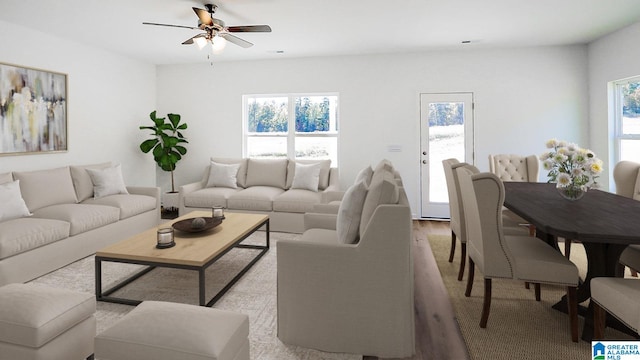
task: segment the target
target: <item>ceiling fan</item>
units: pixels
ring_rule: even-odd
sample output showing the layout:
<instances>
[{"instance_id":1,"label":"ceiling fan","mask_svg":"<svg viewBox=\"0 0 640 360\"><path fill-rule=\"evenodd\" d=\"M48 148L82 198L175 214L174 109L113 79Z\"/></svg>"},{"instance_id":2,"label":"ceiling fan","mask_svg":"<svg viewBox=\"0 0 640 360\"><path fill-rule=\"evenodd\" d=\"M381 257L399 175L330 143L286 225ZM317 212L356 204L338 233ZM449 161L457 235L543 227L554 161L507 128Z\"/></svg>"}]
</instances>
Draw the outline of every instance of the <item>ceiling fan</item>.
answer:
<instances>
[{"instance_id":1,"label":"ceiling fan","mask_svg":"<svg viewBox=\"0 0 640 360\"><path fill-rule=\"evenodd\" d=\"M206 32L194 36L181 43L184 45L197 44L201 50L208 43L212 44L215 52L217 46L220 51L226 42L217 39L223 39L244 48L250 48L253 44L230 33L253 32L271 32L270 26L266 25L225 26L224 21L213 17L214 14L218 7L214 4L204 4L206 10L194 7L192 8L198 17L198 23L197 27L189 26L144 22L142 23L146 25L165 26L201 30Z\"/></svg>"}]
</instances>

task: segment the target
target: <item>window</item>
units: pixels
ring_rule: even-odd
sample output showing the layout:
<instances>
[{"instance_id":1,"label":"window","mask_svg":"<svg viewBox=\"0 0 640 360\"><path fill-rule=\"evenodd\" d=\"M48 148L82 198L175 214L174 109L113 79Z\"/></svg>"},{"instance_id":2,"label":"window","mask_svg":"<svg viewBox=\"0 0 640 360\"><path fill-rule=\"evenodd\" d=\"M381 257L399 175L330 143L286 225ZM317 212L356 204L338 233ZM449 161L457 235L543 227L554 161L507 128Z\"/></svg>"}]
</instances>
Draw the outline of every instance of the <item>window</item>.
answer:
<instances>
[{"instance_id":1,"label":"window","mask_svg":"<svg viewBox=\"0 0 640 360\"><path fill-rule=\"evenodd\" d=\"M617 161L626 160L640 162L640 77L633 78L620 81L614 83L615 95L615 117Z\"/></svg>"},{"instance_id":2,"label":"window","mask_svg":"<svg viewBox=\"0 0 640 360\"><path fill-rule=\"evenodd\" d=\"M244 114L244 157L287 157L297 159L330 159L333 167L338 165L337 151L338 137L338 94L314 94L308 95L288 94L286 95L247 95L243 96Z\"/></svg>"}]
</instances>

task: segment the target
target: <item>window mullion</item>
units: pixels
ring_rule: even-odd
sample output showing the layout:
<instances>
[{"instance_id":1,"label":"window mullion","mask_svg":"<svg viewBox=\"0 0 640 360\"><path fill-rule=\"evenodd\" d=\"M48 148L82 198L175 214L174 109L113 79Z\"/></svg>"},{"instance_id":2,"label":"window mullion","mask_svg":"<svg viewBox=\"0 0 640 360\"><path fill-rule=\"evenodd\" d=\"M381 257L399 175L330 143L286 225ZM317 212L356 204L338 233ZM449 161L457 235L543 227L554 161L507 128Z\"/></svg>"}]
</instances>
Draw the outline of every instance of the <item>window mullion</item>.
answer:
<instances>
[{"instance_id":1,"label":"window mullion","mask_svg":"<svg viewBox=\"0 0 640 360\"><path fill-rule=\"evenodd\" d=\"M288 157L291 159L295 159L295 138L296 134L295 103L295 97L292 95L288 95L288 132L287 143Z\"/></svg>"}]
</instances>

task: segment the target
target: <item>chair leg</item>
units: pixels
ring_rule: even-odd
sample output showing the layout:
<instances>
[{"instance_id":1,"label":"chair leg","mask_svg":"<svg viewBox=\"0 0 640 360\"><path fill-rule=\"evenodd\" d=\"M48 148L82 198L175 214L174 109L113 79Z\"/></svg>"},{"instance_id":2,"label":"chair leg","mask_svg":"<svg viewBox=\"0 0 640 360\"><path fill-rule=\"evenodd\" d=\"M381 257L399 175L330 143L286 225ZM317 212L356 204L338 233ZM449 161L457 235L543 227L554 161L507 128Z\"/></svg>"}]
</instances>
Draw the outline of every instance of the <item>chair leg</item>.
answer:
<instances>
[{"instance_id":1,"label":"chair leg","mask_svg":"<svg viewBox=\"0 0 640 360\"><path fill-rule=\"evenodd\" d=\"M451 263L453 261L455 252L456 242L456 235L452 230L451 233L451 246L450 253L448 261L449 262Z\"/></svg>"},{"instance_id":2,"label":"chair leg","mask_svg":"<svg viewBox=\"0 0 640 360\"><path fill-rule=\"evenodd\" d=\"M468 275L467 284L465 292L465 296L468 297L471 295L472 287L473 287L474 273L475 263L474 265L473 259L469 258Z\"/></svg>"},{"instance_id":3,"label":"chair leg","mask_svg":"<svg viewBox=\"0 0 640 360\"><path fill-rule=\"evenodd\" d=\"M577 287L567 287L567 301L568 311L570 319L570 327L571 337L573 342L578 342L578 314L577 291Z\"/></svg>"},{"instance_id":4,"label":"chair leg","mask_svg":"<svg viewBox=\"0 0 640 360\"><path fill-rule=\"evenodd\" d=\"M594 326L594 331L593 340L600 340L604 339L604 333L606 325L606 312L604 308L603 308L594 301L590 301L593 306Z\"/></svg>"},{"instance_id":5,"label":"chair leg","mask_svg":"<svg viewBox=\"0 0 640 360\"><path fill-rule=\"evenodd\" d=\"M465 267L466 259L466 243L461 243L461 255L459 271L458 276L458 281L462 281Z\"/></svg>"},{"instance_id":6,"label":"chair leg","mask_svg":"<svg viewBox=\"0 0 640 360\"><path fill-rule=\"evenodd\" d=\"M530 289L530 283L529 282L525 282L525 289Z\"/></svg>"},{"instance_id":7,"label":"chair leg","mask_svg":"<svg viewBox=\"0 0 640 360\"><path fill-rule=\"evenodd\" d=\"M536 229L534 225L529 224L528 227L529 232L529 236L530 236L534 237L536 232Z\"/></svg>"},{"instance_id":8,"label":"chair leg","mask_svg":"<svg viewBox=\"0 0 640 360\"><path fill-rule=\"evenodd\" d=\"M541 299L541 290L540 283L534 283L534 287L535 297L536 301L540 301Z\"/></svg>"},{"instance_id":9,"label":"chair leg","mask_svg":"<svg viewBox=\"0 0 640 360\"><path fill-rule=\"evenodd\" d=\"M484 297L482 313L480 323L480 328L486 328L490 310L491 300L491 288L492 282L490 278L484 278L484 287L485 289L484 293Z\"/></svg>"},{"instance_id":10,"label":"chair leg","mask_svg":"<svg viewBox=\"0 0 640 360\"><path fill-rule=\"evenodd\" d=\"M565 238L564 241L564 248L565 256L568 260L570 258L571 246L572 239Z\"/></svg>"}]
</instances>

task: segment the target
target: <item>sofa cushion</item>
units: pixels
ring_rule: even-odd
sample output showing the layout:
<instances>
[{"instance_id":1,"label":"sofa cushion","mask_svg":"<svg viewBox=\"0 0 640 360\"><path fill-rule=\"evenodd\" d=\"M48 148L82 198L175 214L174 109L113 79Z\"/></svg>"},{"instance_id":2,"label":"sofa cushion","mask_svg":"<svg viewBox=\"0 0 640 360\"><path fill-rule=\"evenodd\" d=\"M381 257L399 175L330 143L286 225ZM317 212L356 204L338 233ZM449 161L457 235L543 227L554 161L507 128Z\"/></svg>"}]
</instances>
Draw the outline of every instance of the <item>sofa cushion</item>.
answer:
<instances>
[{"instance_id":1,"label":"sofa cushion","mask_svg":"<svg viewBox=\"0 0 640 360\"><path fill-rule=\"evenodd\" d=\"M212 188L207 188L188 193L184 197L184 205L187 207L210 208L216 206L228 207L227 200L230 196L242 190L243 189L237 189L218 187L214 187Z\"/></svg>"},{"instance_id":2,"label":"sofa cushion","mask_svg":"<svg viewBox=\"0 0 640 360\"><path fill-rule=\"evenodd\" d=\"M19 184L19 179L14 181L0 184L0 221L4 221L31 215L22 197Z\"/></svg>"},{"instance_id":3,"label":"sofa cushion","mask_svg":"<svg viewBox=\"0 0 640 360\"><path fill-rule=\"evenodd\" d=\"M388 171L393 173L394 169L392 162L387 159L382 159L376 166L374 169L374 174L383 170Z\"/></svg>"},{"instance_id":4,"label":"sofa cushion","mask_svg":"<svg viewBox=\"0 0 640 360\"><path fill-rule=\"evenodd\" d=\"M48 219L41 219L31 217L10 220L0 222L0 259L6 258L68 237L70 230L70 224L64 221Z\"/></svg>"},{"instance_id":5,"label":"sofa cushion","mask_svg":"<svg viewBox=\"0 0 640 360\"><path fill-rule=\"evenodd\" d=\"M336 224L336 229L339 241L343 243L352 244L357 242L359 238L359 226L361 219L364 204L367 193L367 187L364 181L361 181L350 187L346 192L339 206Z\"/></svg>"},{"instance_id":6,"label":"sofa cushion","mask_svg":"<svg viewBox=\"0 0 640 360\"><path fill-rule=\"evenodd\" d=\"M248 161L246 187L257 186L270 186L285 189L286 184L288 159L256 159L250 158Z\"/></svg>"},{"instance_id":7,"label":"sofa cushion","mask_svg":"<svg viewBox=\"0 0 640 360\"><path fill-rule=\"evenodd\" d=\"M70 171L78 202L81 202L89 198L93 197L94 194L93 187L94 186L90 176L86 169L104 169L112 166L110 162L105 163L95 164L88 165L78 166L70 166Z\"/></svg>"},{"instance_id":8,"label":"sofa cushion","mask_svg":"<svg viewBox=\"0 0 640 360\"><path fill-rule=\"evenodd\" d=\"M69 222L71 224L70 231L71 236L104 226L118 221L120 217L120 210L115 207L99 205L79 204L63 204L59 205L54 205L39 209L35 211L33 216L38 218L53 219Z\"/></svg>"},{"instance_id":9,"label":"sofa cushion","mask_svg":"<svg viewBox=\"0 0 640 360\"><path fill-rule=\"evenodd\" d=\"M298 189L293 189L286 191L273 200L273 211L299 213L312 212L315 205L320 203L322 198L320 193L308 190Z\"/></svg>"},{"instance_id":10,"label":"sofa cushion","mask_svg":"<svg viewBox=\"0 0 640 360\"><path fill-rule=\"evenodd\" d=\"M242 188L246 187L247 168L248 164L248 158L213 158L212 156L211 161L221 164L240 164L237 174L237 185Z\"/></svg>"},{"instance_id":11,"label":"sofa cushion","mask_svg":"<svg viewBox=\"0 0 640 360\"><path fill-rule=\"evenodd\" d=\"M99 198L91 198L86 200L81 204L98 205L103 205L120 209L120 219L125 219L145 212L154 210L156 207L156 199L153 197L145 195L127 194L118 194L114 195L111 195Z\"/></svg>"},{"instance_id":12,"label":"sofa cushion","mask_svg":"<svg viewBox=\"0 0 640 360\"><path fill-rule=\"evenodd\" d=\"M295 165L299 163L300 164L320 164L321 168L319 176L319 182L318 187L321 191L325 189L329 186L330 178L330 172L331 160L290 160L287 169L287 180L286 189L290 188L293 182L295 175Z\"/></svg>"},{"instance_id":13,"label":"sofa cushion","mask_svg":"<svg viewBox=\"0 0 640 360\"><path fill-rule=\"evenodd\" d=\"M383 171L383 173L378 177L375 176L375 172L364 202L360 224L359 234L362 235L366 228L378 205L387 204L397 204L399 199L399 190L394 177L393 174L387 171Z\"/></svg>"},{"instance_id":14,"label":"sofa cushion","mask_svg":"<svg viewBox=\"0 0 640 360\"><path fill-rule=\"evenodd\" d=\"M12 173L8 172L10 173L4 173L0 174L0 184L2 184L10 182L14 180L13 177Z\"/></svg>"},{"instance_id":15,"label":"sofa cushion","mask_svg":"<svg viewBox=\"0 0 640 360\"><path fill-rule=\"evenodd\" d=\"M283 189L269 186L252 186L230 195L227 200L227 204L230 209L261 211L269 211L273 210L273 201L285 191Z\"/></svg>"},{"instance_id":16,"label":"sofa cushion","mask_svg":"<svg viewBox=\"0 0 640 360\"><path fill-rule=\"evenodd\" d=\"M238 187L237 182L237 177L238 171L241 165L239 163L235 164L222 164L212 161L211 160L210 166L210 170L208 179L207 183L205 187L225 187L234 189Z\"/></svg>"},{"instance_id":17,"label":"sofa cushion","mask_svg":"<svg viewBox=\"0 0 640 360\"><path fill-rule=\"evenodd\" d=\"M0 288L0 301L3 305L0 309L0 341L32 348L39 348L82 321L92 316L96 310L96 303L94 294L73 291L34 284L10 284Z\"/></svg>"},{"instance_id":18,"label":"sofa cushion","mask_svg":"<svg viewBox=\"0 0 640 360\"><path fill-rule=\"evenodd\" d=\"M120 164L111 167L100 169L93 169L87 168L86 170L91 178L93 185L94 198L98 198L110 195L121 194L128 194L123 178Z\"/></svg>"},{"instance_id":19,"label":"sofa cushion","mask_svg":"<svg viewBox=\"0 0 640 360\"><path fill-rule=\"evenodd\" d=\"M48 206L58 204L69 204L76 203L77 199L71 176L69 167L62 167L53 169L25 172L13 172L15 180L20 180L20 186L23 197L30 212L33 212L38 209Z\"/></svg>"},{"instance_id":20,"label":"sofa cushion","mask_svg":"<svg viewBox=\"0 0 640 360\"><path fill-rule=\"evenodd\" d=\"M321 169L321 164L318 163L314 164L307 164L295 163L295 172L293 180L290 189L303 189L312 191L317 192L318 190L320 173Z\"/></svg>"}]
</instances>

